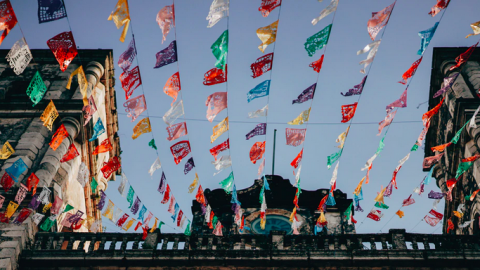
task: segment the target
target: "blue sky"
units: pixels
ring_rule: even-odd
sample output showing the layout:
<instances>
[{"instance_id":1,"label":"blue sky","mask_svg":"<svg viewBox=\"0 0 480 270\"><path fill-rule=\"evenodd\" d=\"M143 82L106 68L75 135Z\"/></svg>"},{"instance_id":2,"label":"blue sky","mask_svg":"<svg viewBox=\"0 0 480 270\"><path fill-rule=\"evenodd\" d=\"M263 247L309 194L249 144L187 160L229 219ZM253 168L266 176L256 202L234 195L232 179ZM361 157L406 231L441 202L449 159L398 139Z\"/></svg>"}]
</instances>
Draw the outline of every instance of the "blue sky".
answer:
<instances>
[{"instance_id":1,"label":"blue sky","mask_svg":"<svg viewBox=\"0 0 480 270\"><path fill-rule=\"evenodd\" d=\"M228 91L230 130L230 143L232 160L237 190L251 186L257 175L258 164L251 164L248 151L255 141L265 141L264 135L246 141L244 136L265 118L247 119L247 113L261 108L269 102L269 114L267 126L266 172L270 173L273 141L273 129L277 129L276 174L295 182L290 163L302 148L285 145L285 129L287 124L309 106L310 102L297 105L290 104L302 91L316 81L317 73L307 66L319 58L322 51L309 58L304 48L305 40L332 22L333 13L314 26L310 23L331 1L284 0L281 10L272 72L255 79L251 77L250 64L263 54L257 48L261 43L255 31L277 20L279 9L275 9L267 18L262 17L258 9L260 1L245 1L231 0L229 24ZM405 228L410 232L441 233L440 224L433 228L423 222L415 226L431 208L433 201L427 198L429 190L439 191L434 182L425 188L425 193L420 197L413 195L417 203L403 209L405 218L391 217L426 174L422 171L423 149L413 153L397 175L398 189L384 202L391 207L379 223L365 218L381 185L387 185L397 164L409 151L422 129L421 116L428 108L424 104L417 109L418 104L428 100L428 94L433 47L461 47L475 44L478 37L464 38L472 31L469 25L479 20L478 11L480 3L474 0L452 1L441 22L408 91L408 107L398 111L394 122L418 121L392 124L385 141L385 149L374 162L369 185L364 185L363 213L355 213L358 233L386 231L390 228ZM372 12L380 11L394 1L375 0L363 1L340 0L311 111L302 165L302 188L308 190L328 188L333 169L328 170L326 164L327 156L337 151L335 138L349 126L341 123L340 106L358 101L356 97L344 97L339 95L362 81L360 61L366 59L366 54L357 56L356 52L371 42L366 26ZM402 75L419 56L420 40L418 32L432 27L440 18L441 14L433 18L427 14L437 0L402 0L397 2L374 62L345 145L339 168L337 187L351 197L354 189L365 173L359 170L375 152L381 137L377 136L378 124L385 117L385 106L400 97L406 87L398 83ZM209 149L227 139L227 134L222 135L214 144L209 143L214 123L207 122L205 101L209 94L226 90L226 85L203 86L203 74L214 66L215 59L210 50L211 45L227 27L227 18L223 19L212 28L207 28L206 18L212 1L175 1L176 21L176 35L185 117L197 173L204 188L217 189L218 183L232 172L228 169L215 176ZM185 176L183 171L185 160L176 166L169 148L173 143L166 140L166 125L161 118L170 107L171 98L163 93L163 87L168 78L177 71L177 63L154 70L155 54L166 47L176 37L173 28L162 45L162 33L155 20L157 12L172 1L130 1L130 10L146 100L156 142L165 174L176 198L185 214L191 218L190 206L195 194L188 194L187 190L194 177L194 171ZM125 96L118 79L122 69L115 65L117 95L123 168L135 190L150 211L168 224L172 224L166 205L160 204L162 197L156 190L161 176L160 170L151 178L147 171L156 158L156 152L147 145L153 137L148 133L133 141L131 137L134 125L122 110ZM115 64L131 39L131 28L124 43L119 42L120 32L108 18L117 0L87 0L79 1L65 0L73 34L77 45L81 49L113 49ZM30 48L35 49L47 49L46 41L61 32L70 30L66 19L39 25L37 18L37 5L16 0L12 4ZM246 92L271 76L270 96L247 102ZM109 183L107 194L117 206L128 212L127 201L116 192L121 178ZM8 49L22 36L17 26L2 44L2 49ZM119 231L110 221L104 221L109 231ZM225 109L214 119L220 121L228 115ZM140 86L132 96L143 94ZM264 52L272 52L273 43ZM172 228L166 227L164 232L173 232ZM444 211L442 201L439 211Z\"/></svg>"}]
</instances>

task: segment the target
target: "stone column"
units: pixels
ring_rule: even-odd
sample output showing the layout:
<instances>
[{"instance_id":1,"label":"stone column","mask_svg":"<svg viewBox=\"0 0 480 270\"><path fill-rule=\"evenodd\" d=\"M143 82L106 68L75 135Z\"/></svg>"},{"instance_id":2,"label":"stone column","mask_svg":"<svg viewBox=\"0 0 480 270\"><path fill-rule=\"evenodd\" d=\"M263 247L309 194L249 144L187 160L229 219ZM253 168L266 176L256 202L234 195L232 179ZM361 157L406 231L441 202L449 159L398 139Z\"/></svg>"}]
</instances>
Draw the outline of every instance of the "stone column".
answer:
<instances>
[{"instance_id":1,"label":"stone column","mask_svg":"<svg viewBox=\"0 0 480 270\"><path fill-rule=\"evenodd\" d=\"M39 168L35 173L40 180L38 187L50 187L52 181L57 171L60 166L60 161L66 153L68 148L80 132L81 125L80 125L79 121L74 118L70 117L62 118L62 123L65 127L68 132L69 136L65 138L59 147L55 151L51 148L48 149L41 162Z\"/></svg>"},{"instance_id":2,"label":"stone column","mask_svg":"<svg viewBox=\"0 0 480 270\"><path fill-rule=\"evenodd\" d=\"M405 240L405 234L406 230L404 229L391 229L390 228L389 233L391 236L391 242L393 249L407 249L406 243Z\"/></svg>"}]
</instances>

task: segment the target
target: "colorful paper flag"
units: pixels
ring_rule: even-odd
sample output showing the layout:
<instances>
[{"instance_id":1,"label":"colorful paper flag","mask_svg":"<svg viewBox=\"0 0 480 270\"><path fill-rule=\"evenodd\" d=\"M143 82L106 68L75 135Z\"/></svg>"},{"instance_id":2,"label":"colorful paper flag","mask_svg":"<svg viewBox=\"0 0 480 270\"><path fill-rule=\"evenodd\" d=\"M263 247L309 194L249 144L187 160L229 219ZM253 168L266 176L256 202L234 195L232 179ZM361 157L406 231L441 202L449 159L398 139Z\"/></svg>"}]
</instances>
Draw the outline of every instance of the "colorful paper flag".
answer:
<instances>
[{"instance_id":1,"label":"colorful paper flag","mask_svg":"<svg viewBox=\"0 0 480 270\"><path fill-rule=\"evenodd\" d=\"M229 15L229 0L213 0L212 4L211 4L208 16L206 18L209 22L207 28L211 28L212 27L217 23L224 17L228 17Z\"/></svg>"},{"instance_id":2,"label":"colorful paper flag","mask_svg":"<svg viewBox=\"0 0 480 270\"><path fill-rule=\"evenodd\" d=\"M177 62L177 52L176 39L169 44L169 46L164 49L160 51L156 54L156 63L154 67L155 69L158 68L165 66L172 63Z\"/></svg>"},{"instance_id":3,"label":"colorful paper flag","mask_svg":"<svg viewBox=\"0 0 480 270\"><path fill-rule=\"evenodd\" d=\"M47 43L48 47L49 47L60 65L60 69L63 73L76 56L78 54L77 47L74 40L72 32L68 31L59 34L48 40Z\"/></svg>"},{"instance_id":4,"label":"colorful paper flag","mask_svg":"<svg viewBox=\"0 0 480 270\"><path fill-rule=\"evenodd\" d=\"M253 74L251 77L256 78L271 70L272 69L274 53L273 52L268 54L267 54L260 57L250 66Z\"/></svg>"},{"instance_id":5,"label":"colorful paper flag","mask_svg":"<svg viewBox=\"0 0 480 270\"><path fill-rule=\"evenodd\" d=\"M134 98L127 100L123 105L125 108L126 113L127 111L127 117L132 118L131 122L134 122L141 114L142 113L147 110L147 106L144 95L141 95Z\"/></svg>"},{"instance_id":6,"label":"colorful paper flag","mask_svg":"<svg viewBox=\"0 0 480 270\"><path fill-rule=\"evenodd\" d=\"M292 104L296 104L296 103L300 104L314 98L314 96L316 88L316 83L310 86L301 93L296 99L292 101Z\"/></svg>"},{"instance_id":7,"label":"colorful paper flag","mask_svg":"<svg viewBox=\"0 0 480 270\"><path fill-rule=\"evenodd\" d=\"M279 20L278 20L267 26L259 28L256 32L258 37L262 42L262 43L258 48L263 54L268 45L273 43L276 39L277 30L278 28L278 24Z\"/></svg>"},{"instance_id":8,"label":"colorful paper flag","mask_svg":"<svg viewBox=\"0 0 480 270\"><path fill-rule=\"evenodd\" d=\"M118 29L119 29L123 26L124 26L120 37L120 41L124 43L130 22L130 18L128 4L128 0L119 0L116 5L114 10L110 15L108 19L108 20L112 20L113 18L113 21Z\"/></svg>"},{"instance_id":9,"label":"colorful paper flag","mask_svg":"<svg viewBox=\"0 0 480 270\"><path fill-rule=\"evenodd\" d=\"M211 137L211 143L212 143L225 132L229 130L229 127L228 116L218 124L217 125L213 127L213 133Z\"/></svg>"},{"instance_id":10,"label":"colorful paper flag","mask_svg":"<svg viewBox=\"0 0 480 270\"><path fill-rule=\"evenodd\" d=\"M439 22L436 22L434 26L432 28L422 31L421 31L417 34L420 36L421 40L421 45L419 51L416 53L419 55L423 55L429 44L434 35L435 32L438 26Z\"/></svg>"},{"instance_id":11,"label":"colorful paper flag","mask_svg":"<svg viewBox=\"0 0 480 270\"><path fill-rule=\"evenodd\" d=\"M282 0L262 0L261 6L260 6L258 10L261 12L263 17L268 17L269 14L277 7L281 5Z\"/></svg>"},{"instance_id":12,"label":"colorful paper flag","mask_svg":"<svg viewBox=\"0 0 480 270\"><path fill-rule=\"evenodd\" d=\"M122 87L125 92L125 96L127 100L131 97L135 89L142 85L142 80L138 65L130 70L124 70L124 71L119 77Z\"/></svg>"},{"instance_id":13,"label":"colorful paper flag","mask_svg":"<svg viewBox=\"0 0 480 270\"><path fill-rule=\"evenodd\" d=\"M206 117L209 122L212 122L218 113L219 113L226 108L228 103L227 100L227 92L216 92L210 95L209 95L207 99L205 104L207 107L207 112Z\"/></svg>"},{"instance_id":14,"label":"colorful paper flag","mask_svg":"<svg viewBox=\"0 0 480 270\"><path fill-rule=\"evenodd\" d=\"M175 164L179 164L183 158L185 158L191 151L190 145L189 141L185 140L183 141L181 141L171 146L170 149L174 158Z\"/></svg>"},{"instance_id":15,"label":"colorful paper flag","mask_svg":"<svg viewBox=\"0 0 480 270\"><path fill-rule=\"evenodd\" d=\"M298 146L302 144L305 138L306 133L306 129L300 129L286 128L286 144L289 145L294 146Z\"/></svg>"},{"instance_id":16,"label":"colorful paper flag","mask_svg":"<svg viewBox=\"0 0 480 270\"><path fill-rule=\"evenodd\" d=\"M336 11L337 9L338 4L339 0L332 0L328 6L325 9L320 12L320 16L312 20L312 25L315 25L321 20L330 14Z\"/></svg>"},{"instance_id":17,"label":"colorful paper flag","mask_svg":"<svg viewBox=\"0 0 480 270\"><path fill-rule=\"evenodd\" d=\"M37 105L42 99L44 95L47 90L47 88L38 70L37 70L28 87L26 91L26 93L30 98L33 103L33 106ZM0 10L1 8L1 3L3 2L0 2Z\"/></svg>"},{"instance_id":18,"label":"colorful paper flag","mask_svg":"<svg viewBox=\"0 0 480 270\"><path fill-rule=\"evenodd\" d=\"M314 55L316 51L322 49L328 42L332 26L332 24L330 24L323 29L318 32L307 39L305 43L304 42L305 49L310 57Z\"/></svg>"},{"instance_id":19,"label":"colorful paper flag","mask_svg":"<svg viewBox=\"0 0 480 270\"><path fill-rule=\"evenodd\" d=\"M373 12L372 14L372 18L368 20L367 27L367 29L371 39L374 40L382 28L386 26L389 20L392 11L395 5L396 1L394 3L388 6L382 10L378 12Z\"/></svg>"},{"instance_id":20,"label":"colorful paper flag","mask_svg":"<svg viewBox=\"0 0 480 270\"><path fill-rule=\"evenodd\" d=\"M163 36L162 39L162 45L166 38L166 37L171 29L175 26L175 17L174 4L170 5L172 6L166 6L159 11L156 17L156 21L162 31Z\"/></svg>"},{"instance_id":21,"label":"colorful paper flag","mask_svg":"<svg viewBox=\"0 0 480 270\"><path fill-rule=\"evenodd\" d=\"M149 119L147 116L146 118L144 118L136 124L136 125L133 130L133 132L132 139L136 139L141 135L147 133L152 132L152 131Z\"/></svg>"}]
</instances>

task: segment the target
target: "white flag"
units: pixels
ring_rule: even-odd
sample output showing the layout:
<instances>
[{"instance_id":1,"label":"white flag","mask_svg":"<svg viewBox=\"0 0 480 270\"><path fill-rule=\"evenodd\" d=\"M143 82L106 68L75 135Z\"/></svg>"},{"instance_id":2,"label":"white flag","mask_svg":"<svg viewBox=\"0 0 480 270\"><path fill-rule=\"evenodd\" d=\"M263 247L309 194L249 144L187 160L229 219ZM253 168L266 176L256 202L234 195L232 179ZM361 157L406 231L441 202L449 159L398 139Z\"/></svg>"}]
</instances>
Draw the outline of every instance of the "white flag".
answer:
<instances>
[{"instance_id":1,"label":"white flag","mask_svg":"<svg viewBox=\"0 0 480 270\"><path fill-rule=\"evenodd\" d=\"M320 12L320 16L312 20L312 25L316 25L319 21L327 16L333 12L336 11L338 4L339 0L332 0L330 4L323 10Z\"/></svg>"},{"instance_id":2,"label":"white flag","mask_svg":"<svg viewBox=\"0 0 480 270\"><path fill-rule=\"evenodd\" d=\"M372 164L375 159L376 159L377 155L378 154L374 154L369 160L368 159L364 167L364 168L361 169L361 171L363 171L369 168Z\"/></svg>"},{"instance_id":3,"label":"white flag","mask_svg":"<svg viewBox=\"0 0 480 270\"><path fill-rule=\"evenodd\" d=\"M177 119L184 114L183 100L179 100L181 101L176 102L165 114L163 117L164 122L169 126L173 124L175 121Z\"/></svg>"},{"instance_id":4,"label":"white flag","mask_svg":"<svg viewBox=\"0 0 480 270\"><path fill-rule=\"evenodd\" d=\"M378 50L381 40L377 40L379 41L375 41L367 45L364 49L357 52L357 56L358 55L368 52L369 52L367 59L364 60L359 63L360 65L364 64L364 67L360 72L365 74L365 70L368 65L373 61Z\"/></svg>"},{"instance_id":5,"label":"white flag","mask_svg":"<svg viewBox=\"0 0 480 270\"><path fill-rule=\"evenodd\" d=\"M119 192L122 197L126 197L126 191L127 189L125 188L127 185L128 180L125 174L122 171L122 181L119 186L118 189Z\"/></svg>"},{"instance_id":6,"label":"white flag","mask_svg":"<svg viewBox=\"0 0 480 270\"><path fill-rule=\"evenodd\" d=\"M464 228L468 226L472 223L472 220L468 221L467 221L460 225L459 224L459 228Z\"/></svg>"},{"instance_id":7,"label":"white flag","mask_svg":"<svg viewBox=\"0 0 480 270\"><path fill-rule=\"evenodd\" d=\"M267 116L268 112L268 103L266 106L261 109L257 110L258 111L249 112L248 114L248 118L255 118L265 116Z\"/></svg>"},{"instance_id":8,"label":"white flag","mask_svg":"<svg viewBox=\"0 0 480 270\"><path fill-rule=\"evenodd\" d=\"M480 110L480 106L479 106L472 117L469 123L469 127L472 128L477 128L476 121L476 119L475 121L476 117Z\"/></svg>"},{"instance_id":9,"label":"white flag","mask_svg":"<svg viewBox=\"0 0 480 270\"><path fill-rule=\"evenodd\" d=\"M257 177L260 177L263 173L263 172L265 165L265 158L264 158L258 169L258 173Z\"/></svg>"},{"instance_id":10,"label":"white flag","mask_svg":"<svg viewBox=\"0 0 480 270\"><path fill-rule=\"evenodd\" d=\"M42 220L44 217L44 215L39 213L35 213L32 217L33 222L37 225L39 225L39 224Z\"/></svg>"},{"instance_id":11,"label":"white flag","mask_svg":"<svg viewBox=\"0 0 480 270\"><path fill-rule=\"evenodd\" d=\"M215 161L211 162L215 167L215 168L217 171L218 172L214 173L214 176L221 172L222 170L231 166L232 164L231 158L228 154L227 156L222 156Z\"/></svg>"},{"instance_id":12,"label":"white flag","mask_svg":"<svg viewBox=\"0 0 480 270\"><path fill-rule=\"evenodd\" d=\"M9 63L11 67L14 71L16 75L20 75L25 69L33 58L30 50L24 38L22 38L16 42L12 47L8 54L7 54L6 58Z\"/></svg>"},{"instance_id":13,"label":"white flag","mask_svg":"<svg viewBox=\"0 0 480 270\"><path fill-rule=\"evenodd\" d=\"M212 4L211 4L209 13L207 17L205 19L209 21L207 28L211 28L212 27L219 21L224 17L228 17L229 15L229 0L213 0Z\"/></svg>"},{"instance_id":14,"label":"white flag","mask_svg":"<svg viewBox=\"0 0 480 270\"><path fill-rule=\"evenodd\" d=\"M157 156L157 158L153 164L152 163L150 170L149 168L149 173L152 177L153 175L153 174L156 170L161 168L161 163L159 158Z\"/></svg>"},{"instance_id":15,"label":"white flag","mask_svg":"<svg viewBox=\"0 0 480 270\"><path fill-rule=\"evenodd\" d=\"M122 215L123 213L122 209L118 208L116 208L113 214L113 218L112 219L113 223L115 223L116 224L118 220Z\"/></svg>"},{"instance_id":16,"label":"white flag","mask_svg":"<svg viewBox=\"0 0 480 270\"><path fill-rule=\"evenodd\" d=\"M330 183L330 184L332 187L335 183L337 179L338 170L339 164L339 162L337 162L335 169L334 169Z\"/></svg>"}]
</instances>

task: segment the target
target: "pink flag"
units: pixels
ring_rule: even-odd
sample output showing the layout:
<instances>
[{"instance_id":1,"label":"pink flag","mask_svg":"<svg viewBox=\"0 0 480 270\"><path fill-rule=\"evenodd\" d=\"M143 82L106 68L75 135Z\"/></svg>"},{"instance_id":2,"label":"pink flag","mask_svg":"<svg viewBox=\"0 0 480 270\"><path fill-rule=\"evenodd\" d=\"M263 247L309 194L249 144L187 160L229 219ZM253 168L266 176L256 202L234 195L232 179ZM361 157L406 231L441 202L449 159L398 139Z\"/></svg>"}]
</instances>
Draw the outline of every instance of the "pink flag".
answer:
<instances>
[{"instance_id":1,"label":"pink flag","mask_svg":"<svg viewBox=\"0 0 480 270\"><path fill-rule=\"evenodd\" d=\"M179 72L177 72L171 76L167 81L163 89L164 93L173 98L173 102L172 100L171 106L173 106L173 105L177 99L178 93L181 89L181 85L180 81Z\"/></svg>"},{"instance_id":2,"label":"pink flag","mask_svg":"<svg viewBox=\"0 0 480 270\"><path fill-rule=\"evenodd\" d=\"M424 158L423 164L423 168L426 169L432 168L431 167L432 165L437 162L443 157L444 153L440 153L440 154L433 156Z\"/></svg>"},{"instance_id":3,"label":"pink flag","mask_svg":"<svg viewBox=\"0 0 480 270\"><path fill-rule=\"evenodd\" d=\"M435 217L431 217L427 215L424 218L425 222L431 226L433 227L437 225L440 221L441 220Z\"/></svg>"},{"instance_id":4,"label":"pink flag","mask_svg":"<svg viewBox=\"0 0 480 270\"><path fill-rule=\"evenodd\" d=\"M127 116L132 118L132 122L136 120L139 115L144 112L147 108L147 106L144 95L140 95L140 96L128 100L122 105L125 107L125 111L128 113Z\"/></svg>"},{"instance_id":5,"label":"pink flag","mask_svg":"<svg viewBox=\"0 0 480 270\"><path fill-rule=\"evenodd\" d=\"M387 113L391 113L389 112L395 107L397 107L402 108L407 107L407 92L408 88L406 89L405 89L400 98L387 106L386 109Z\"/></svg>"},{"instance_id":6,"label":"pink flag","mask_svg":"<svg viewBox=\"0 0 480 270\"><path fill-rule=\"evenodd\" d=\"M263 173L263 172L265 165L265 160L264 158L258 169L258 177L260 177Z\"/></svg>"},{"instance_id":7,"label":"pink flag","mask_svg":"<svg viewBox=\"0 0 480 270\"><path fill-rule=\"evenodd\" d=\"M175 144L170 147L173 157L174 155L174 160L177 165L181 162L181 160L187 156L191 151L190 145L189 141L183 140L185 141L181 141Z\"/></svg>"},{"instance_id":8,"label":"pink flag","mask_svg":"<svg viewBox=\"0 0 480 270\"><path fill-rule=\"evenodd\" d=\"M377 136L380 135L383 129L391 124L396 114L396 111L392 112L391 112L386 115L385 119L380 122L379 123L379 130L378 128L379 134L378 132Z\"/></svg>"},{"instance_id":9,"label":"pink flag","mask_svg":"<svg viewBox=\"0 0 480 270\"><path fill-rule=\"evenodd\" d=\"M159 11L156 17L156 21L159 25L160 29L161 29L163 34L162 43L166 40L166 37L172 27L172 23L174 27L175 25L175 17L174 6L173 4L170 6L166 6Z\"/></svg>"},{"instance_id":10,"label":"pink flag","mask_svg":"<svg viewBox=\"0 0 480 270\"><path fill-rule=\"evenodd\" d=\"M174 125L168 126L166 129L168 133L168 135L167 140L171 141L179 138L188 134L186 123L187 122L183 122Z\"/></svg>"},{"instance_id":11,"label":"pink flag","mask_svg":"<svg viewBox=\"0 0 480 270\"><path fill-rule=\"evenodd\" d=\"M375 39L377 35L384 26L388 23L389 19L390 16L395 4L395 2L389 6L378 12L372 12L372 18L368 20L367 27L367 29L372 40L376 40Z\"/></svg>"},{"instance_id":12,"label":"pink flag","mask_svg":"<svg viewBox=\"0 0 480 270\"><path fill-rule=\"evenodd\" d=\"M207 116L208 121L212 122L218 113L219 113L226 108L227 108L227 92L216 92L216 93L209 95L205 104L208 108L206 118Z\"/></svg>"},{"instance_id":13,"label":"pink flag","mask_svg":"<svg viewBox=\"0 0 480 270\"><path fill-rule=\"evenodd\" d=\"M173 195L172 195L170 199L170 201L169 206L167 211L172 214L176 213L175 212L175 207L174 209L175 203L175 199Z\"/></svg>"},{"instance_id":14,"label":"pink flag","mask_svg":"<svg viewBox=\"0 0 480 270\"><path fill-rule=\"evenodd\" d=\"M415 203L415 201L412 197L411 199L412 195L411 194L410 195L407 199L403 200L403 205L402 205L403 207L408 206Z\"/></svg>"},{"instance_id":15,"label":"pink flag","mask_svg":"<svg viewBox=\"0 0 480 270\"><path fill-rule=\"evenodd\" d=\"M298 146L302 144L305 138L306 133L306 129L302 129L286 128L286 144L289 145L294 146Z\"/></svg>"}]
</instances>

